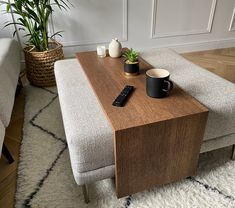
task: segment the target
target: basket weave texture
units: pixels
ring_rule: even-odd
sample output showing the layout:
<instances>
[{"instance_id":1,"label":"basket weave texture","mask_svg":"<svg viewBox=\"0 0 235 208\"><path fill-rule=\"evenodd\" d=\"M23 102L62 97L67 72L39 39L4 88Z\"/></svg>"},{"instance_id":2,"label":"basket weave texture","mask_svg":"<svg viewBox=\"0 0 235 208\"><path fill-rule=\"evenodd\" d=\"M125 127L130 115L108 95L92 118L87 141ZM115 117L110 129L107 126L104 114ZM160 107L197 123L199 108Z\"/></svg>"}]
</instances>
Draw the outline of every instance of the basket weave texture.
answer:
<instances>
[{"instance_id":1,"label":"basket weave texture","mask_svg":"<svg viewBox=\"0 0 235 208\"><path fill-rule=\"evenodd\" d=\"M28 46L24 48L25 59L26 67L26 71L27 77L29 81L32 85L40 87L44 87L55 86L56 84L54 72L54 63L58 60L60 60L64 58L64 56L61 43L55 42L50 42L49 44L51 49L48 50L43 52L38 52L36 51L34 46Z\"/></svg>"}]
</instances>

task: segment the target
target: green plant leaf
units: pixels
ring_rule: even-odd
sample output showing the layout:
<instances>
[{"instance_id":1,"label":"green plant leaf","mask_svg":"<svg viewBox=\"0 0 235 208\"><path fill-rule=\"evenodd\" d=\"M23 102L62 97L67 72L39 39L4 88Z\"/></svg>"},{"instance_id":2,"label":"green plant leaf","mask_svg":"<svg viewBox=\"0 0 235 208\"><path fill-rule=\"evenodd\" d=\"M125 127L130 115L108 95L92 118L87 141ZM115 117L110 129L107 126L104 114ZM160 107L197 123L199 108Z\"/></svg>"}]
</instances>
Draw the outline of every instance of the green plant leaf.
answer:
<instances>
[{"instance_id":1,"label":"green plant leaf","mask_svg":"<svg viewBox=\"0 0 235 208\"><path fill-rule=\"evenodd\" d=\"M59 33L65 32L63 31L59 31L57 32L52 35L51 35L50 39L53 39L53 37L57 36L57 35L61 37L63 36Z\"/></svg>"},{"instance_id":2,"label":"green plant leaf","mask_svg":"<svg viewBox=\"0 0 235 208\"><path fill-rule=\"evenodd\" d=\"M128 61L133 63L134 62L138 61L138 54L135 50L131 48L131 49L125 52L124 53L123 55Z\"/></svg>"},{"instance_id":3,"label":"green plant leaf","mask_svg":"<svg viewBox=\"0 0 235 208\"><path fill-rule=\"evenodd\" d=\"M13 0L10 2L4 2L0 1L0 3L6 5L6 12L9 13L11 12L19 16L16 23L7 23L4 27L11 25L19 25L20 29L15 30L13 34L14 36L17 30L19 31L24 30L25 32L25 37L28 37L28 44L34 45L39 51L43 51L48 49L48 24L51 14L54 12L53 7L57 7L62 10L62 9L66 10L69 9L69 5L73 5L67 0ZM63 31L59 31L51 36L50 38L60 34Z\"/></svg>"}]
</instances>

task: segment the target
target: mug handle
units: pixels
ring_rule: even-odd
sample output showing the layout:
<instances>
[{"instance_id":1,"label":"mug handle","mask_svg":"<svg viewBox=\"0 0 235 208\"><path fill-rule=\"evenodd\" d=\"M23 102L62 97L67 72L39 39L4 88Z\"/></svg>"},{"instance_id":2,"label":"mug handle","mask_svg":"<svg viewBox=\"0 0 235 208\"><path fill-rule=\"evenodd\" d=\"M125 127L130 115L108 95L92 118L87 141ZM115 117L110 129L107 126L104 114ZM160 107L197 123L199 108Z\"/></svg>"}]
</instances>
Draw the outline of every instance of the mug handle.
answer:
<instances>
[{"instance_id":1,"label":"mug handle","mask_svg":"<svg viewBox=\"0 0 235 208\"><path fill-rule=\"evenodd\" d=\"M168 92L170 92L173 88L173 82L169 80L164 80L164 83L165 81L168 85L167 89L163 89L163 91Z\"/></svg>"}]
</instances>

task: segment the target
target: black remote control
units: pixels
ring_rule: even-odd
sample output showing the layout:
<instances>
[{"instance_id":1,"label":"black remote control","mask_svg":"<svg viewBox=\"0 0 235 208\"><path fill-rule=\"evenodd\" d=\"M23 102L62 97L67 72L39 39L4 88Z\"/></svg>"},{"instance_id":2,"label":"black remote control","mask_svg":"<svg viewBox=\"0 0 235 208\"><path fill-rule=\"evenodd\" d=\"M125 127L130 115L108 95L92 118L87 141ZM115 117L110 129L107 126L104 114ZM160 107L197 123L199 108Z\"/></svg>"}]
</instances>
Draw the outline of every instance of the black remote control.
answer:
<instances>
[{"instance_id":1,"label":"black remote control","mask_svg":"<svg viewBox=\"0 0 235 208\"><path fill-rule=\"evenodd\" d=\"M114 106L119 107L123 107L128 98L132 92L133 92L134 88L133 86L126 85L124 89L122 91L114 101L112 104Z\"/></svg>"}]
</instances>

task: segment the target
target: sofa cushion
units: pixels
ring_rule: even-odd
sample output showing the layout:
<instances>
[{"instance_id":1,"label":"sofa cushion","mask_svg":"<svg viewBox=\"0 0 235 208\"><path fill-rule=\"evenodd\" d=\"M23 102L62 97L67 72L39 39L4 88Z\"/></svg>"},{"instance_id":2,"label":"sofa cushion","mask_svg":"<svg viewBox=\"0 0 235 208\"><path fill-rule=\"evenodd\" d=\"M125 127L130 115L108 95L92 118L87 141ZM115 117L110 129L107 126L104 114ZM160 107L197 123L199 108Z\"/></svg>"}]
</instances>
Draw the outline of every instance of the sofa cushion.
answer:
<instances>
[{"instance_id":1,"label":"sofa cushion","mask_svg":"<svg viewBox=\"0 0 235 208\"><path fill-rule=\"evenodd\" d=\"M79 173L104 167L114 163L113 144L112 137L113 137L111 128L89 84L77 60L73 59L69 60L56 61L55 65L55 73L60 103L64 125L66 137L68 145L72 167L75 177Z\"/></svg>"},{"instance_id":2,"label":"sofa cushion","mask_svg":"<svg viewBox=\"0 0 235 208\"><path fill-rule=\"evenodd\" d=\"M171 74L171 79L179 86L185 91L191 95L204 105L209 109L209 114L205 132L204 136L204 140L208 140L223 136L228 135L235 133L235 84L224 79L211 72L200 67L185 59L172 50L166 49L152 49L145 52L141 53L141 56L149 63L156 68L164 68L168 70Z\"/></svg>"},{"instance_id":3,"label":"sofa cushion","mask_svg":"<svg viewBox=\"0 0 235 208\"><path fill-rule=\"evenodd\" d=\"M17 85L20 69L20 48L18 42L12 39L5 38L1 38L0 41L1 50L0 51L0 119L6 128L8 126L10 119L13 106L14 102L16 86Z\"/></svg>"}]
</instances>

